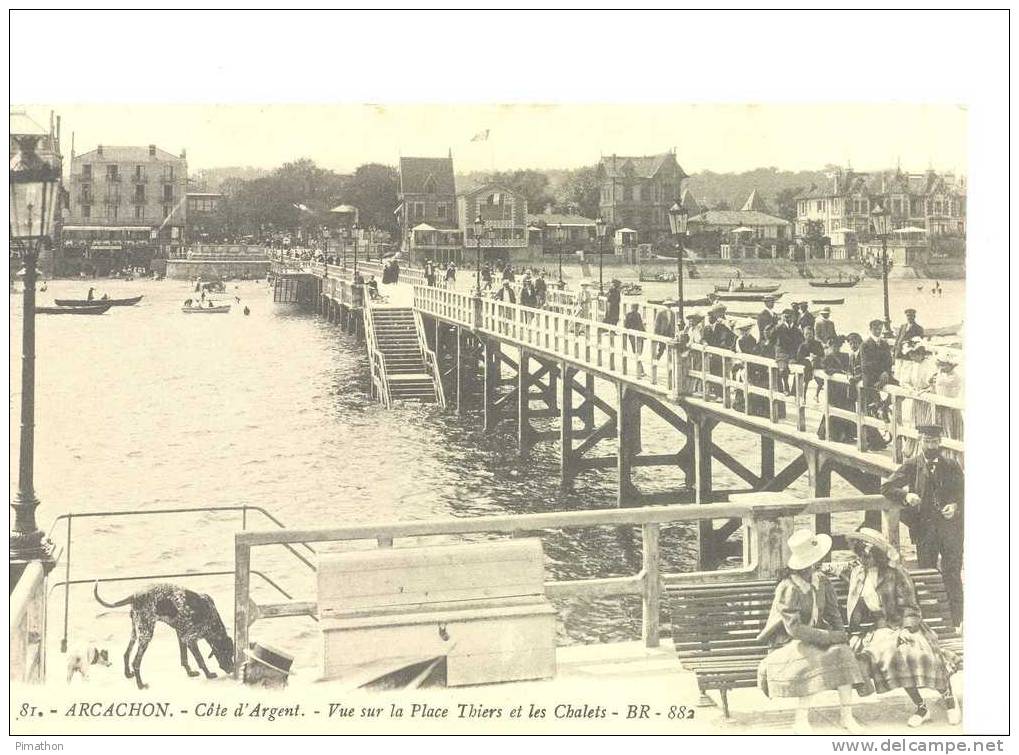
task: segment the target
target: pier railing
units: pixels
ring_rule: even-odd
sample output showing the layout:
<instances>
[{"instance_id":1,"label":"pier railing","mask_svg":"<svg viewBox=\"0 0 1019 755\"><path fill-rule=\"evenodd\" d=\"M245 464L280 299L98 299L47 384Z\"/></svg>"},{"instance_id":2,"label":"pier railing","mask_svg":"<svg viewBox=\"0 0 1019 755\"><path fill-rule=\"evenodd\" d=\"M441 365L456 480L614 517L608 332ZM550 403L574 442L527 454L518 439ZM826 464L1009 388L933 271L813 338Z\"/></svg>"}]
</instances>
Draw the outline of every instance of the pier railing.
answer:
<instances>
[{"instance_id":1,"label":"pier railing","mask_svg":"<svg viewBox=\"0 0 1019 755\"><path fill-rule=\"evenodd\" d=\"M781 499L772 503L722 503L438 519L427 521L371 523L328 528L236 532L235 539L234 631L239 670L243 652L248 646L250 624L259 618L316 614L316 603L257 605L251 598L251 549L278 544L374 541L379 548L391 548L397 538L414 538L476 534L509 535L542 531L610 526L639 527L641 532L641 569L635 574L617 577L546 581L545 591L550 598L632 596L642 597L642 637L647 648L660 645L660 619L663 608L663 594L670 588L688 584L776 578L788 555L786 542L798 516L881 510L885 535L894 546L898 544L899 506L878 495L800 500ZM742 566L725 570L664 573L661 566L660 533L663 526L737 517L742 522L743 546Z\"/></svg>"},{"instance_id":2,"label":"pier railing","mask_svg":"<svg viewBox=\"0 0 1019 755\"><path fill-rule=\"evenodd\" d=\"M46 637L46 598L45 589L46 573L41 561L33 561L28 563L10 595L9 668L11 682L26 683L41 683L45 681Z\"/></svg>"}]
</instances>

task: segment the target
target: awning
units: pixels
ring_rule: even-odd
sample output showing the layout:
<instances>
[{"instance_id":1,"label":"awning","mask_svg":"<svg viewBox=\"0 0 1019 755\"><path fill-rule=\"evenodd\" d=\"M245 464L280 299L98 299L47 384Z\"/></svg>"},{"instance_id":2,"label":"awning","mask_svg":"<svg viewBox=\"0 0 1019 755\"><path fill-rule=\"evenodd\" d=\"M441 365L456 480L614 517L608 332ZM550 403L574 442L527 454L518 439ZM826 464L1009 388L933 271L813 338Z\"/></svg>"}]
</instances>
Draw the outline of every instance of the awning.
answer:
<instances>
[{"instance_id":1,"label":"awning","mask_svg":"<svg viewBox=\"0 0 1019 755\"><path fill-rule=\"evenodd\" d=\"M909 233L927 233L926 229L917 227L904 227L892 231L892 233L902 234Z\"/></svg>"},{"instance_id":2,"label":"awning","mask_svg":"<svg viewBox=\"0 0 1019 755\"><path fill-rule=\"evenodd\" d=\"M412 228L413 231L435 231L439 229L437 229L425 223L422 223Z\"/></svg>"},{"instance_id":3,"label":"awning","mask_svg":"<svg viewBox=\"0 0 1019 755\"><path fill-rule=\"evenodd\" d=\"M637 232L633 229L627 228L617 229L616 233L635 233Z\"/></svg>"},{"instance_id":4,"label":"awning","mask_svg":"<svg viewBox=\"0 0 1019 755\"><path fill-rule=\"evenodd\" d=\"M732 229L731 233L750 233L754 232L754 229L745 226L743 227L739 227Z\"/></svg>"},{"instance_id":5,"label":"awning","mask_svg":"<svg viewBox=\"0 0 1019 755\"><path fill-rule=\"evenodd\" d=\"M347 204L342 204L335 207L330 210L331 213L356 213L358 212L357 208Z\"/></svg>"}]
</instances>

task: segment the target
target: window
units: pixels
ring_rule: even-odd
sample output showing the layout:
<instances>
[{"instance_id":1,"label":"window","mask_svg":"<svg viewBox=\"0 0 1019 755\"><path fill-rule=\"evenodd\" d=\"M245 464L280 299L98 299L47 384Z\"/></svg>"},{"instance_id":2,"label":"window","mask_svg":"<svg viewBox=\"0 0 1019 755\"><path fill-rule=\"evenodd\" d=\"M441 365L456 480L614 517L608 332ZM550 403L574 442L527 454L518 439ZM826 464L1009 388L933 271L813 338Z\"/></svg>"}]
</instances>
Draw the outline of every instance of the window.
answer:
<instances>
[{"instance_id":1,"label":"window","mask_svg":"<svg viewBox=\"0 0 1019 755\"><path fill-rule=\"evenodd\" d=\"M135 165L135 181L139 183L144 181L145 179L143 168L144 167L140 165Z\"/></svg>"},{"instance_id":2,"label":"window","mask_svg":"<svg viewBox=\"0 0 1019 755\"><path fill-rule=\"evenodd\" d=\"M116 164L107 165L107 181L114 182L120 181L119 180L118 166Z\"/></svg>"},{"instance_id":3,"label":"window","mask_svg":"<svg viewBox=\"0 0 1019 755\"><path fill-rule=\"evenodd\" d=\"M144 206L139 205L134 208L134 215L135 219L139 219L139 220L144 218Z\"/></svg>"},{"instance_id":4,"label":"window","mask_svg":"<svg viewBox=\"0 0 1019 755\"><path fill-rule=\"evenodd\" d=\"M942 204L940 200L934 200L933 211L936 216L937 215L941 214L942 208Z\"/></svg>"},{"instance_id":5,"label":"window","mask_svg":"<svg viewBox=\"0 0 1019 755\"><path fill-rule=\"evenodd\" d=\"M84 164L82 172L82 181L92 181L92 164Z\"/></svg>"},{"instance_id":6,"label":"window","mask_svg":"<svg viewBox=\"0 0 1019 755\"><path fill-rule=\"evenodd\" d=\"M174 167L171 165L165 165L163 171L164 181L172 182L174 179Z\"/></svg>"},{"instance_id":7,"label":"window","mask_svg":"<svg viewBox=\"0 0 1019 755\"><path fill-rule=\"evenodd\" d=\"M91 185L83 185L81 195L81 200L82 204L90 204L92 201L92 189Z\"/></svg>"},{"instance_id":8,"label":"window","mask_svg":"<svg viewBox=\"0 0 1019 755\"><path fill-rule=\"evenodd\" d=\"M91 206L88 204L84 204L82 207L82 214L83 218L91 218Z\"/></svg>"},{"instance_id":9,"label":"window","mask_svg":"<svg viewBox=\"0 0 1019 755\"><path fill-rule=\"evenodd\" d=\"M416 220L422 218L424 215L424 203L420 202L415 202L411 204L411 218Z\"/></svg>"},{"instance_id":10,"label":"window","mask_svg":"<svg viewBox=\"0 0 1019 755\"><path fill-rule=\"evenodd\" d=\"M145 189L144 185L135 185L135 192L134 201L137 203L145 203Z\"/></svg>"},{"instance_id":11,"label":"window","mask_svg":"<svg viewBox=\"0 0 1019 755\"><path fill-rule=\"evenodd\" d=\"M821 200L816 201L816 208L815 208L817 212L822 212L823 208L823 204Z\"/></svg>"},{"instance_id":12,"label":"window","mask_svg":"<svg viewBox=\"0 0 1019 755\"><path fill-rule=\"evenodd\" d=\"M164 184L163 191L163 202L173 202L173 188L172 184Z\"/></svg>"},{"instance_id":13,"label":"window","mask_svg":"<svg viewBox=\"0 0 1019 755\"><path fill-rule=\"evenodd\" d=\"M165 219L169 217L172 209L170 205L163 205L163 218Z\"/></svg>"},{"instance_id":14,"label":"window","mask_svg":"<svg viewBox=\"0 0 1019 755\"><path fill-rule=\"evenodd\" d=\"M443 220L447 220L447 212L448 210L447 203L441 202L436 204L436 215L437 219Z\"/></svg>"}]
</instances>

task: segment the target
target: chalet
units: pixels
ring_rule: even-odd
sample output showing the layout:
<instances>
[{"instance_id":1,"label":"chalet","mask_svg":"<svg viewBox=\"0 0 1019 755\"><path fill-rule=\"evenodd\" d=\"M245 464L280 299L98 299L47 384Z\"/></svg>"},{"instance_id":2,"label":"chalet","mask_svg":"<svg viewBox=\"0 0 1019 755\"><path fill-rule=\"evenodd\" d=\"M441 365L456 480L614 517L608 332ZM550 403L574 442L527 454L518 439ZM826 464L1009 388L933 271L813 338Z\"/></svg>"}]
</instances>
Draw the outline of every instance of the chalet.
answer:
<instances>
[{"instance_id":1,"label":"chalet","mask_svg":"<svg viewBox=\"0 0 1019 755\"><path fill-rule=\"evenodd\" d=\"M436 261L461 260L464 239L457 223L455 180L451 153L447 158L401 157L400 164L399 206L396 211L400 220L402 244L401 248L409 254L412 261L422 261L427 257Z\"/></svg>"},{"instance_id":2,"label":"chalet","mask_svg":"<svg viewBox=\"0 0 1019 755\"><path fill-rule=\"evenodd\" d=\"M669 209L682 196L682 181L688 177L677 162L674 151L652 156L603 156L597 169L597 178L600 184L600 214L607 224L616 228L628 227L637 231L641 243L654 243L670 236Z\"/></svg>"},{"instance_id":3,"label":"chalet","mask_svg":"<svg viewBox=\"0 0 1019 755\"><path fill-rule=\"evenodd\" d=\"M514 252L526 252L528 245L528 226L527 201L525 196L502 185L494 183L486 183L461 190L457 196L457 214L464 243L465 253L469 256L476 251L477 242L474 226L479 215L484 223L482 247L486 256L495 259L511 259Z\"/></svg>"}]
</instances>

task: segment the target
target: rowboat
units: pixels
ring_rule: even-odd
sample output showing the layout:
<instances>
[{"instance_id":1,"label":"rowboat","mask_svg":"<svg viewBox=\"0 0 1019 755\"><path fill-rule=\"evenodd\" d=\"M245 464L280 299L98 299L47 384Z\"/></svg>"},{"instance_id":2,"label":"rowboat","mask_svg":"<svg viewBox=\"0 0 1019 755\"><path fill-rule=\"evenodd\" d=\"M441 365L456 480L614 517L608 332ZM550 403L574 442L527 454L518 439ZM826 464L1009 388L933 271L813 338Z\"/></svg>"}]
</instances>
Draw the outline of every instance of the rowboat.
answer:
<instances>
[{"instance_id":1,"label":"rowboat","mask_svg":"<svg viewBox=\"0 0 1019 755\"><path fill-rule=\"evenodd\" d=\"M845 297L841 298L823 298L811 299L811 303L817 305L842 305L845 301Z\"/></svg>"},{"instance_id":2,"label":"rowboat","mask_svg":"<svg viewBox=\"0 0 1019 755\"><path fill-rule=\"evenodd\" d=\"M114 305L106 302L86 306L70 307L36 307L34 311L38 314L51 314L55 315L59 314L82 315L102 315Z\"/></svg>"},{"instance_id":3,"label":"rowboat","mask_svg":"<svg viewBox=\"0 0 1019 755\"><path fill-rule=\"evenodd\" d=\"M706 297L694 298L685 298L683 301L684 306L689 307L707 306L711 304L711 297L705 296ZM648 299L646 303L660 306L664 304L665 299Z\"/></svg>"},{"instance_id":4,"label":"rowboat","mask_svg":"<svg viewBox=\"0 0 1019 755\"><path fill-rule=\"evenodd\" d=\"M99 304L108 304L111 306L132 306L138 303L144 296L140 296L118 299L79 300L73 299L55 299L56 305L62 307L84 307L93 306Z\"/></svg>"},{"instance_id":5,"label":"rowboat","mask_svg":"<svg viewBox=\"0 0 1019 755\"><path fill-rule=\"evenodd\" d=\"M717 293L729 292L734 293L771 293L776 292L780 288L781 284L768 285L758 284L737 284L734 288L730 289L728 285L715 285L713 290Z\"/></svg>"},{"instance_id":6,"label":"rowboat","mask_svg":"<svg viewBox=\"0 0 1019 755\"><path fill-rule=\"evenodd\" d=\"M191 313L214 314L229 313L231 309L231 305L219 305L221 306L203 307L182 307L182 313Z\"/></svg>"},{"instance_id":7,"label":"rowboat","mask_svg":"<svg viewBox=\"0 0 1019 755\"><path fill-rule=\"evenodd\" d=\"M832 280L826 279L822 281L810 280L807 281L810 286L824 288L847 288L856 286L860 282L860 278L854 277L853 278L838 280L840 279Z\"/></svg>"},{"instance_id":8,"label":"rowboat","mask_svg":"<svg viewBox=\"0 0 1019 755\"><path fill-rule=\"evenodd\" d=\"M717 292L712 295L717 301L763 302L766 296L777 299L785 295L781 292L771 293L724 292Z\"/></svg>"}]
</instances>

